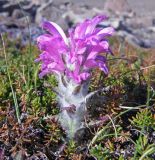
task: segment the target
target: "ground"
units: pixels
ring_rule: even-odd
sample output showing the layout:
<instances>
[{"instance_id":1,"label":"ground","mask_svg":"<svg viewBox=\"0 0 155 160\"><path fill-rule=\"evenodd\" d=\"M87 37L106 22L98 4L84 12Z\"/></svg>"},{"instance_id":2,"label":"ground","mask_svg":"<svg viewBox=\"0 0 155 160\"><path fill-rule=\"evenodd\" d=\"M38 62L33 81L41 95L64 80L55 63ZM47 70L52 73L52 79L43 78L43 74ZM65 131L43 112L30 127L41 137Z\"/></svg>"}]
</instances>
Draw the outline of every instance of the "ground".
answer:
<instances>
[{"instance_id":1,"label":"ground","mask_svg":"<svg viewBox=\"0 0 155 160\"><path fill-rule=\"evenodd\" d=\"M98 89L102 87L110 86L110 90L103 94L107 97L107 102L103 104L90 103L88 107L88 113L86 119L86 128L81 131L82 137L78 137L78 133L74 140L67 141L65 132L61 127L54 117L60 112L55 98L55 94L48 88L43 85L45 81L53 85L57 85L53 76L49 76L44 79L38 79L39 65L34 63L34 59L38 56L39 52L35 46L20 47L20 41L9 41L7 36L3 36L4 46L1 45L1 62L0 75L1 79L0 100L0 112L1 116L0 121L0 155L1 159L44 159L69 159L73 160L96 159L120 159L142 159L153 160L155 155L155 140L154 97L155 93L154 89L155 85L154 68L155 63L154 58L154 50L148 49L137 49L124 42L123 47L118 37L110 39L114 56L108 57L108 65L111 72L106 76L98 70L94 70L91 82L90 91ZM21 123L16 119L19 118ZM4 50L5 45L6 51Z\"/></svg>"}]
</instances>

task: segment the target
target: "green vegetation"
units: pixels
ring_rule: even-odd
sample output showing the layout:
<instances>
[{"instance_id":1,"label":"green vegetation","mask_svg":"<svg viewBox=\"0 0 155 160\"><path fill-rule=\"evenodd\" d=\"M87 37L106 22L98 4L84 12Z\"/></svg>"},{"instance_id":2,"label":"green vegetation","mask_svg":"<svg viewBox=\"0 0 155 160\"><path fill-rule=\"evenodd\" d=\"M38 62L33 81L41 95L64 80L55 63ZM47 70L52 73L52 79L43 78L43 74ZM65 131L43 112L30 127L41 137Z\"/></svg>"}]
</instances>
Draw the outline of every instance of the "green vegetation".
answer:
<instances>
[{"instance_id":1,"label":"green vegetation","mask_svg":"<svg viewBox=\"0 0 155 160\"><path fill-rule=\"evenodd\" d=\"M94 90L106 86L112 86L108 92L104 93L107 98L107 103L98 105L95 104L88 106L87 125L86 129L82 131L84 135L78 139L67 142L65 132L58 123L56 116L59 112L59 108L56 102L56 96L52 91L50 86L45 85L46 82L52 86L56 86L56 80L52 75L40 80L38 76L40 65L34 62L39 53L36 47L32 45L30 50L29 45L24 47L20 45L20 40L13 41L9 41L7 36L3 36L3 42L1 39L0 48L0 128L0 148L6 157L14 157L14 159L19 159L31 157L45 157L49 159L54 159L59 158L63 159L80 160L91 158L102 160L116 159L121 160L127 159L132 160L151 160L155 159L155 115L155 93L154 89L155 85L155 61L154 50L150 50L136 49L127 44L121 49L118 38L114 38L111 40L113 52L115 56L109 56L108 61L110 73L106 78L103 73L98 70L94 71L91 83L90 90ZM97 124L89 127L89 122L97 122L101 122Z\"/></svg>"}]
</instances>

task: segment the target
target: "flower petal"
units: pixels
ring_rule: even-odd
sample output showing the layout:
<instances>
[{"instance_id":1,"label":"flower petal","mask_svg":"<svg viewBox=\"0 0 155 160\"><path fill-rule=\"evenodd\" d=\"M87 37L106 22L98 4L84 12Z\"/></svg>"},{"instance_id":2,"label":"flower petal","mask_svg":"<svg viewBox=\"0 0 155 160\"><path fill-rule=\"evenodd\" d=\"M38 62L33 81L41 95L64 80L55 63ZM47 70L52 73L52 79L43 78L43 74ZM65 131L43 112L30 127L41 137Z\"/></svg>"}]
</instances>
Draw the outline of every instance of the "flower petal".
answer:
<instances>
[{"instance_id":1,"label":"flower petal","mask_svg":"<svg viewBox=\"0 0 155 160\"><path fill-rule=\"evenodd\" d=\"M97 66L97 62L93 59L90 59L86 61L84 65L84 67L89 68L93 68Z\"/></svg>"},{"instance_id":2,"label":"flower petal","mask_svg":"<svg viewBox=\"0 0 155 160\"><path fill-rule=\"evenodd\" d=\"M64 32L61 27L57 24L53 22L45 21L47 22L43 22L42 27L48 31L50 33L55 36L59 36L63 38L64 42L68 45L68 40Z\"/></svg>"},{"instance_id":3,"label":"flower petal","mask_svg":"<svg viewBox=\"0 0 155 160\"><path fill-rule=\"evenodd\" d=\"M80 74L80 78L81 80L85 80L89 78L90 74L91 73L85 72L84 72Z\"/></svg>"},{"instance_id":4,"label":"flower petal","mask_svg":"<svg viewBox=\"0 0 155 160\"><path fill-rule=\"evenodd\" d=\"M110 73L109 72L109 71L105 63L99 63L98 65L101 70L106 74Z\"/></svg>"},{"instance_id":5,"label":"flower petal","mask_svg":"<svg viewBox=\"0 0 155 160\"><path fill-rule=\"evenodd\" d=\"M89 21L89 24L86 30L85 34L87 35L88 34L92 34L94 32L95 28L97 25L98 24L102 21L106 19L107 19L107 17L102 15L100 15L93 18L93 19Z\"/></svg>"},{"instance_id":6,"label":"flower petal","mask_svg":"<svg viewBox=\"0 0 155 160\"><path fill-rule=\"evenodd\" d=\"M110 36L115 32L113 27L108 27L106 28L105 28L101 30L97 33L97 35L104 36Z\"/></svg>"}]
</instances>

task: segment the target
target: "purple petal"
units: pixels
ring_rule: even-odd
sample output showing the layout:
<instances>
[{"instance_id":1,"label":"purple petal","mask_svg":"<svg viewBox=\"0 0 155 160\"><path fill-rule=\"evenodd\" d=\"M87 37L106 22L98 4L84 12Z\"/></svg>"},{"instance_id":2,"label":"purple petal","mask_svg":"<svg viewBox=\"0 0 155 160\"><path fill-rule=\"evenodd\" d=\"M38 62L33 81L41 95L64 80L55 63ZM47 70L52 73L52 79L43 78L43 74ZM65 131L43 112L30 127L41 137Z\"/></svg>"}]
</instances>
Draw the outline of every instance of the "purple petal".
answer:
<instances>
[{"instance_id":1,"label":"purple petal","mask_svg":"<svg viewBox=\"0 0 155 160\"><path fill-rule=\"evenodd\" d=\"M77 26L75 29L74 36L75 39L82 39L85 35L86 30L89 24L89 20L86 20L82 23L81 23L78 25Z\"/></svg>"},{"instance_id":2,"label":"purple petal","mask_svg":"<svg viewBox=\"0 0 155 160\"><path fill-rule=\"evenodd\" d=\"M84 65L86 68L95 68L97 65L96 61L94 59L90 59L86 61Z\"/></svg>"},{"instance_id":3,"label":"purple petal","mask_svg":"<svg viewBox=\"0 0 155 160\"><path fill-rule=\"evenodd\" d=\"M83 80L87 80L89 78L90 74L91 73L84 72L80 74L80 79Z\"/></svg>"},{"instance_id":4,"label":"purple petal","mask_svg":"<svg viewBox=\"0 0 155 160\"><path fill-rule=\"evenodd\" d=\"M106 62L106 58L104 56L100 55L99 54L96 58L96 60L97 60L101 61L105 63Z\"/></svg>"},{"instance_id":5,"label":"purple petal","mask_svg":"<svg viewBox=\"0 0 155 160\"><path fill-rule=\"evenodd\" d=\"M110 73L109 72L109 71L105 63L99 63L98 65L101 70L106 74Z\"/></svg>"},{"instance_id":6,"label":"purple petal","mask_svg":"<svg viewBox=\"0 0 155 160\"><path fill-rule=\"evenodd\" d=\"M86 36L88 34L92 34L94 31L97 25L98 24L102 21L108 18L105 16L97 16L95 17L91 20L90 21L88 27L87 25L86 34L85 32Z\"/></svg>"},{"instance_id":7,"label":"purple petal","mask_svg":"<svg viewBox=\"0 0 155 160\"><path fill-rule=\"evenodd\" d=\"M53 22L45 21L47 22L43 22L42 27L50 33L55 36L62 37L62 38L66 44L68 44L68 40L64 32L60 26Z\"/></svg>"},{"instance_id":8,"label":"purple petal","mask_svg":"<svg viewBox=\"0 0 155 160\"><path fill-rule=\"evenodd\" d=\"M41 71L39 74L39 78L42 78L50 72L46 69L46 70Z\"/></svg>"},{"instance_id":9,"label":"purple petal","mask_svg":"<svg viewBox=\"0 0 155 160\"><path fill-rule=\"evenodd\" d=\"M113 27L108 27L106 28L105 28L101 30L96 34L98 35L103 35L110 36L115 32Z\"/></svg>"},{"instance_id":10,"label":"purple petal","mask_svg":"<svg viewBox=\"0 0 155 160\"><path fill-rule=\"evenodd\" d=\"M79 24L75 29L75 38L80 38L80 39L85 37L85 36L89 35L93 33L97 25L98 24L102 21L106 19L108 17L104 16L98 16L94 17L94 18L90 20L86 20L82 23Z\"/></svg>"}]
</instances>

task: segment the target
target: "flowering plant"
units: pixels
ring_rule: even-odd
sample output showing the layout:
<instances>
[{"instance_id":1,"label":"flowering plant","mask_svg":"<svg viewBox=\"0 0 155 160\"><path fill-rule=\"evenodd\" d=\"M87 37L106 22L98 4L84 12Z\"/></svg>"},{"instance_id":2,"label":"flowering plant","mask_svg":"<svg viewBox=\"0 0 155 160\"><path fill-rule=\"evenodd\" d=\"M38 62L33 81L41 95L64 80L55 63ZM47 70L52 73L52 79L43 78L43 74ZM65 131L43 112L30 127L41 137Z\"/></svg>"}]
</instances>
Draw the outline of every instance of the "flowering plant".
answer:
<instances>
[{"instance_id":1,"label":"flowering plant","mask_svg":"<svg viewBox=\"0 0 155 160\"><path fill-rule=\"evenodd\" d=\"M69 138L73 138L76 132L82 127L84 118L86 111L86 98L88 98L88 91L89 81L91 74L92 69L97 67L101 69L105 74L108 74L108 69L106 63L106 58L107 54L111 53L108 42L106 38L112 35L114 31L113 27L101 28L96 26L101 22L107 18L104 16L97 16L92 19L86 20L82 23L78 24L73 30L73 28L69 30L69 36L67 37L63 31L60 26L53 22L44 22L42 25L43 29L47 30L48 34L40 35L37 40L39 48L42 52L39 57L36 61L41 61L41 71L39 75L41 77L50 74L55 74L58 82L57 92L58 100L60 105L61 111L59 118L62 125L68 134Z\"/></svg>"}]
</instances>

